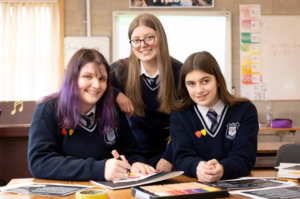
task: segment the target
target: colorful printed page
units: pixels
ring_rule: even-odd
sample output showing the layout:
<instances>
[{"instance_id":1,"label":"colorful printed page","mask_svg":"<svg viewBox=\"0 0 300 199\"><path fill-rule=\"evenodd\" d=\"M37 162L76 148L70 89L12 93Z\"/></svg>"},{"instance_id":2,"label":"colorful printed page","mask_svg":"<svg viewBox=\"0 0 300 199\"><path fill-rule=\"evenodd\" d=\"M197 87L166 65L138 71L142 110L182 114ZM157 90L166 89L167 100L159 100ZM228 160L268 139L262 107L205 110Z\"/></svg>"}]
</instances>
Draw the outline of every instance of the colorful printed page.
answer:
<instances>
[{"instance_id":1,"label":"colorful printed page","mask_svg":"<svg viewBox=\"0 0 300 199\"><path fill-rule=\"evenodd\" d=\"M75 193L76 192L85 189L95 187L93 186L73 185L62 184L56 183L41 183L29 182L31 183L26 183L10 185L0 188L1 193L2 192L8 192L22 194L36 195L47 196L63 196Z\"/></svg>"},{"instance_id":2,"label":"colorful printed page","mask_svg":"<svg viewBox=\"0 0 300 199\"><path fill-rule=\"evenodd\" d=\"M247 190L235 191L230 192L230 194L236 194L244 196L255 199L280 199L287 198L292 199L292 198L296 199L299 198L300 192L300 187L298 186L287 186L285 187L274 187L258 189Z\"/></svg>"},{"instance_id":3,"label":"colorful printed page","mask_svg":"<svg viewBox=\"0 0 300 199\"><path fill-rule=\"evenodd\" d=\"M145 175L138 173L128 173L124 174L124 178L118 181L113 181L114 183L125 182L137 181L142 180L155 175L159 173L158 171L157 173L156 173Z\"/></svg>"},{"instance_id":4,"label":"colorful printed page","mask_svg":"<svg viewBox=\"0 0 300 199\"><path fill-rule=\"evenodd\" d=\"M244 189L255 188L272 187L276 187L285 186L290 185L288 186L297 185L296 183L291 182L287 182L274 180L274 178L270 179L256 178L250 177L246 177L244 178L235 179L219 181L211 184L212 185L220 187L222 187L233 190L236 189Z\"/></svg>"}]
</instances>

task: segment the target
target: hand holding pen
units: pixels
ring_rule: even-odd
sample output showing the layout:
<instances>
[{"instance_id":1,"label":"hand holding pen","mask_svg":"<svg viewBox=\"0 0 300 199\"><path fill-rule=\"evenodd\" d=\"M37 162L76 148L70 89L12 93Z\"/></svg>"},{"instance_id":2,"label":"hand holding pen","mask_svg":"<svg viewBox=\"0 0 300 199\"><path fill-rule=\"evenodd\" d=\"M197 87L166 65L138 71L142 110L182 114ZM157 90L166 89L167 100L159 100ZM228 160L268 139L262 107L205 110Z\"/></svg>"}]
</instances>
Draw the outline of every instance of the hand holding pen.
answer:
<instances>
[{"instance_id":1,"label":"hand holding pen","mask_svg":"<svg viewBox=\"0 0 300 199\"><path fill-rule=\"evenodd\" d=\"M131 168L131 166L127 161L125 158L124 161L120 161L120 160L113 158L106 160L104 171L104 176L107 181L116 181L121 180L124 176L124 174L128 172ZM122 157L119 156L117 157L121 159Z\"/></svg>"},{"instance_id":2,"label":"hand holding pen","mask_svg":"<svg viewBox=\"0 0 300 199\"><path fill-rule=\"evenodd\" d=\"M118 152L115 150L114 150L111 152L113 156L115 159L123 161L128 163L128 162L124 155L122 155L120 156ZM129 169L128 168L127 173L131 173Z\"/></svg>"},{"instance_id":3,"label":"hand holding pen","mask_svg":"<svg viewBox=\"0 0 300 199\"><path fill-rule=\"evenodd\" d=\"M134 173L139 173L144 175L156 173L156 170L152 167L146 164L140 162L136 162L132 164L131 171ZM113 149L112 154L116 159L121 160L125 162L128 162L125 157L126 156L121 155L120 157L119 153L115 150L114 151ZM128 171L130 173L131 173L129 169Z\"/></svg>"}]
</instances>

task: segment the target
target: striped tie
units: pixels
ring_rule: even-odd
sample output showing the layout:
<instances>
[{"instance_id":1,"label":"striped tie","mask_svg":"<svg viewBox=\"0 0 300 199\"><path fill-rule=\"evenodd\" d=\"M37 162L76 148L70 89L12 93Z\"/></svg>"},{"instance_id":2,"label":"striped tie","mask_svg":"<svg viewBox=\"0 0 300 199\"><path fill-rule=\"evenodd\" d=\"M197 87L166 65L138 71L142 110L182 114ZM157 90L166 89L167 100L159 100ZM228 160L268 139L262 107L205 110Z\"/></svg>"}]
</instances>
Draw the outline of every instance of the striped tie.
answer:
<instances>
[{"instance_id":1,"label":"striped tie","mask_svg":"<svg viewBox=\"0 0 300 199\"><path fill-rule=\"evenodd\" d=\"M88 115L82 115L82 117L86 122L86 126L89 130L90 129L92 128L91 121L90 121L92 116L93 116L94 113L92 112Z\"/></svg>"},{"instance_id":2,"label":"striped tie","mask_svg":"<svg viewBox=\"0 0 300 199\"><path fill-rule=\"evenodd\" d=\"M217 118L218 114L212 109L213 110L209 110L209 113L208 111L207 115L211 122L212 123L210 129L211 132L214 132L217 126Z\"/></svg>"},{"instance_id":3,"label":"striped tie","mask_svg":"<svg viewBox=\"0 0 300 199\"><path fill-rule=\"evenodd\" d=\"M153 78L147 77L149 76L144 75L144 76L149 83L149 84L151 88L155 88L156 86L156 80L157 76Z\"/></svg>"}]
</instances>

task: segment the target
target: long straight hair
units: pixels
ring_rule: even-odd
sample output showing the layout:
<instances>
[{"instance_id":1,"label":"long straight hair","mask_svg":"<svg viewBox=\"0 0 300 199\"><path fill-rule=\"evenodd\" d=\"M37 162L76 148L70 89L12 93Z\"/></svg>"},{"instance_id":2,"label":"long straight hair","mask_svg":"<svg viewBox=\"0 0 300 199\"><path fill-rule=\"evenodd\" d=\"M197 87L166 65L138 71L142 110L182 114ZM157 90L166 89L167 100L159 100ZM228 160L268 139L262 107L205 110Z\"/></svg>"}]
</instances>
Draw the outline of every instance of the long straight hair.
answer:
<instances>
[{"instance_id":1,"label":"long straight hair","mask_svg":"<svg viewBox=\"0 0 300 199\"><path fill-rule=\"evenodd\" d=\"M160 104L158 111L168 114L170 114L174 107L174 100L176 93L175 83L173 75L172 62L181 63L170 56L167 42L167 38L163 27L161 23L158 18L151 14L144 13L138 16L132 21L129 27L128 33L129 41L131 38L131 36L135 28L139 26L146 26L156 31L157 36L159 43L159 52L157 56L157 63L159 72L160 80L160 85L158 94L157 98ZM120 77L124 76L124 70L127 77L127 81L128 82L124 83L125 87L125 92L126 96L130 99L133 105L135 110L135 114L142 117L145 116L145 105L142 98L142 94L141 77L140 78L141 70L140 61L131 48L130 57L124 62L119 60L118 63L122 66L116 68L116 75L119 82L125 81Z\"/></svg>"},{"instance_id":2,"label":"long straight hair","mask_svg":"<svg viewBox=\"0 0 300 199\"><path fill-rule=\"evenodd\" d=\"M80 108L80 101L78 83L78 77L83 66L89 63L94 63L94 69L101 73L100 66L104 65L108 75L107 80L107 86L106 90L96 104L96 118L99 129L101 133L106 133L110 131L117 123L117 118L116 111L114 105L113 94L109 72L109 66L107 62L102 54L96 50L92 49L84 49L84 48L77 51L72 57L69 62L63 84L60 90L56 93L46 96L39 100L37 104L39 104L54 98L58 99L57 115L59 119L59 124L61 128L71 129L75 129L78 125L81 117Z\"/></svg>"},{"instance_id":3,"label":"long straight hair","mask_svg":"<svg viewBox=\"0 0 300 199\"><path fill-rule=\"evenodd\" d=\"M176 101L175 110L183 111L195 104L191 98L187 90L185 83L185 79L187 74L195 70L199 70L214 76L219 86L217 91L220 98L224 103L226 105L230 107L243 102L248 102L251 100L244 98L239 98L235 97L228 92L225 79L216 60L209 52L204 51L202 52L198 52L191 55L186 59L182 67L180 75L180 79L178 93L179 100Z\"/></svg>"}]
</instances>

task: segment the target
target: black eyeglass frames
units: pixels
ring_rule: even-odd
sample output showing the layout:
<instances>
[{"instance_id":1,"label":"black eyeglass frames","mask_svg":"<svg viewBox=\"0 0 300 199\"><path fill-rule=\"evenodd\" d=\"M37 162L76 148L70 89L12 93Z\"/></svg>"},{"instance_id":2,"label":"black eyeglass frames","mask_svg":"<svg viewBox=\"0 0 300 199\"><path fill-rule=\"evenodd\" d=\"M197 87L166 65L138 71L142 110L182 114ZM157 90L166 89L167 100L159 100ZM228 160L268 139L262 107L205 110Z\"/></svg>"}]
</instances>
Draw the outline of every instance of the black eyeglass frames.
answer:
<instances>
[{"instance_id":1,"label":"black eyeglass frames","mask_svg":"<svg viewBox=\"0 0 300 199\"><path fill-rule=\"evenodd\" d=\"M150 46L154 44L155 42L155 36L148 36L145 38L140 40L138 39L133 39L128 42L131 44L132 48L139 48L141 45L142 40L145 44L145 45Z\"/></svg>"}]
</instances>

